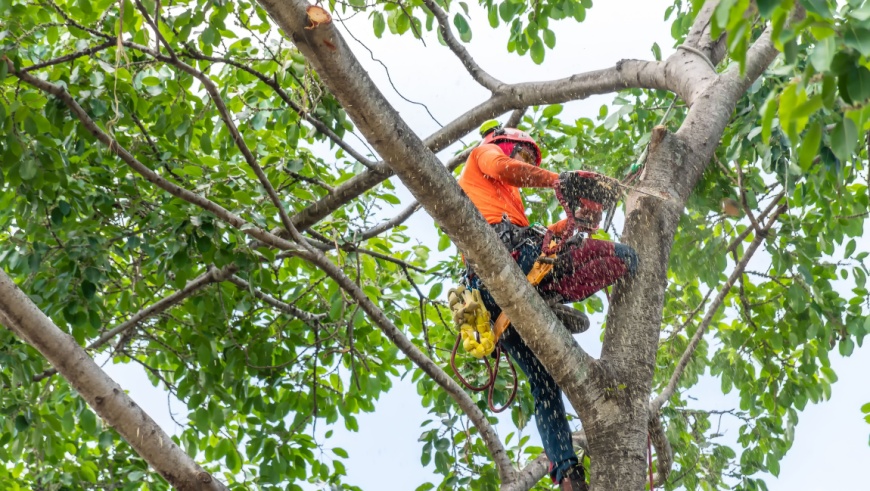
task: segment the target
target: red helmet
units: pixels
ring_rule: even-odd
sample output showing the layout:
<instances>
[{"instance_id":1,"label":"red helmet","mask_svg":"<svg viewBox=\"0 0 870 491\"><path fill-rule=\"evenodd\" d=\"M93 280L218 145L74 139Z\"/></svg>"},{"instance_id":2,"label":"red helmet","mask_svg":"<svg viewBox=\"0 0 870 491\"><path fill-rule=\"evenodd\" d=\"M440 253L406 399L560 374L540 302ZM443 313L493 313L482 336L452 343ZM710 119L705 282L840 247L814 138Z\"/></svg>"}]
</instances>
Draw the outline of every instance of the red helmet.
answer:
<instances>
[{"instance_id":1,"label":"red helmet","mask_svg":"<svg viewBox=\"0 0 870 491\"><path fill-rule=\"evenodd\" d=\"M539 147L535 140L527 133L514 128L506 128L496 127L485 134L481 145L485 144L494 143L501 141L508 141L513 143L526 145L535 150L536 166L541 166L541 152Z\"/></svg>"}]
</instances>

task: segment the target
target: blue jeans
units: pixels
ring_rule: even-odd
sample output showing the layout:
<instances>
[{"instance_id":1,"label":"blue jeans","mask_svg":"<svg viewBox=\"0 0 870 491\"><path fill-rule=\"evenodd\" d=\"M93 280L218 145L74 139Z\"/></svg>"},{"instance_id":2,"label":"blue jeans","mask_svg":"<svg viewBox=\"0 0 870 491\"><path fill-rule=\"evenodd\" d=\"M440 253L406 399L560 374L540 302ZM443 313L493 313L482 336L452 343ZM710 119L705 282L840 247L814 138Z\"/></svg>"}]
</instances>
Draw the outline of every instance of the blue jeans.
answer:
<instances>
[{"instance_id":1,"label":"blue jeans","mask_svg":"<svg viewBox=\"0 0 870 491\"><path fill-rule=\"evenodd\" d=\"M535 405L535 420L546 454L553 465L550 476L558 484L571 466L578 463L578 458L573 448L570 428L568 424L561 391L556 383L514 328L510 325L499 340L500 345L514 360L526 376L529 382ZM472 273L468 278L468 287L481 290L481 296L494 321L502 311L485 287L483 287L478 276ZM520 247L515 253L517 261L524 273L528 274L540 252L540 247L528 244Z\"/></svg>"}]
</instances>

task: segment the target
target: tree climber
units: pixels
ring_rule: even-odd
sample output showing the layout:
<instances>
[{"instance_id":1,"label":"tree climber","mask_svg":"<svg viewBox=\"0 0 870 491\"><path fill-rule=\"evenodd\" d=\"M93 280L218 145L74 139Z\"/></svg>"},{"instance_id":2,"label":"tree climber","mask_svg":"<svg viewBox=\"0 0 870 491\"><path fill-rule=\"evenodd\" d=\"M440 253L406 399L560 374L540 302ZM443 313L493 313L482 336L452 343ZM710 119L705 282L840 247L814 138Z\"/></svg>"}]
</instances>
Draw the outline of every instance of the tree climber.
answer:
<instances>
[{"instance_id":1,"label":"tree climber","mask_svg":"<svg viewBox=\"0 0 870 491\"><path fill-rule=\"evenodd\" d=\"M541 254L545 236L558 239L569 227L567 218L547 228L529 225L519 188L556 188L575 211L575 220L585 233L594 231L600 222L603 208L602 203L580 197L580 188L608 178L591 172L575 171L558 174L541 168L541 151L534 139L523 131L486 124L480 129L485 140L471 152L458 183L484 217L494 228L525 274L529 274ZM628 246L607 241L575 238L561 243L551 270L535 287L572 334L583 332L590 326L584 313L562 304L580 301L623 278L626 274L633 275L637 265L636 252ZM586 490L585 472L573 448L570 431L560 389L513 327L509 325L499 339L500 345L517 363L528 378L535 405L535 418L545 451L551 463L550 476L565 491ZM501 310L476 274L468 266L465 281L470 290L479 290L480 298L494 321L500 317Z\"/></svg>"}]
</instances>

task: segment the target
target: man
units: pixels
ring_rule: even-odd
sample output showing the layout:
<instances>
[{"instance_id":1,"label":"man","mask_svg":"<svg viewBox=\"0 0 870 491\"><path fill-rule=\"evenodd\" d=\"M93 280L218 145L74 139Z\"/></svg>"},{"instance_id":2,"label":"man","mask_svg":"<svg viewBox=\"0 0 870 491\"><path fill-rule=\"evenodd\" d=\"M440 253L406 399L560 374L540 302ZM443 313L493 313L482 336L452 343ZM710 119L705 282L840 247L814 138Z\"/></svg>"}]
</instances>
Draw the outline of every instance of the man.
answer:
<instances>
[{"instance_id":1,"label":"man","mask_svg":"<svg viewBox=\"0 0 870 491\"><path fill-rule=\"evenodd\" d=\"M519 189L558 187L569 201L577 205L575 220L588 232L593 231L601 220L602 202L572 195L581 180L593 180L599 175L581 171L559 174L540 168L541 153L536 141L523 131L495 126L482 131L483 142L472 151L458 182L484 217L496 230L526 275L542 252L543 235L530 226ZM581 313L561 304L580 301L636 270L637 258L634 250L627 246L606 241L586 239L580 241L568 241L562 245L551 272L537 285L537 291L554 307L554 311L573 334L588 329L588 320ZM565 491L583 491L587 489L584 470L574 451L561 393L559 388L513 327L508 327L499 341L527 376L535 403L535 418L545 451L551 463L551 478ZM466 278L469 288L479 289L484 303L494 321L502 311L470 268ZM565 219L548 227L556 238L567 230L569 221Z\"/></svg>"}]
</instances>

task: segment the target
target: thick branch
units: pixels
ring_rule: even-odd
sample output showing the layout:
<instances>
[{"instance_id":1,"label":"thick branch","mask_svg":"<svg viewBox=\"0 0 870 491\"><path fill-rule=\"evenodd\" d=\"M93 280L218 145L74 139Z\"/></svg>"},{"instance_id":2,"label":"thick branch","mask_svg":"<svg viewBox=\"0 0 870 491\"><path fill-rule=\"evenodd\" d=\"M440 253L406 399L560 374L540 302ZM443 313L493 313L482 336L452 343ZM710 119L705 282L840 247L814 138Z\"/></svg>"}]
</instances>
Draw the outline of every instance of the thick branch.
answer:
<instances>
[{"instance_id":1,"label":"thick branch","mask_svg":"<svg viewBox=\"0 0 870 491\"><path fill-rule=\"evenodd\" d=\"M714 66L721 62L726 53L726 34L722 33L718 38L713 39L711 35L712 29L712 18L717 7L720 1L706 1L696 16L692 26L686 39L684 45L698 50L704 54L711 62Z\"/></svg>"},{"instance_id":2,"label":"thick branch","mask_svg":"<svg viewBox=\"0 0 870 491\"><path fill-rule=\"evenodd\" d=\"M520 123L528 107L522 107L524 108L515 109L511 114L505 124L506 127L511 128L516 128Z\"/></svg>"},{"instance_id":3,"label":"thick branch","mask_svg":"<svg viewBox=\"0 0 870 491\"><path fill-rule=\"evenodd\" d=\"M528 463L518 472L516 480L505 484L500 489L500 491L527 491L535 486L540 480L546 476L549 471L550 461L545 453L541 453L538 457ZM572 443L575 449L582 449L585 455L589 455L588 448L588 443L586 437L585 432L582 428L572 434Z\"/></svg>"},{"instance_id":4,"label":"thick branch","mask_svg":"<svg viewBox=\"0 0 870 491\"><path fill-rule=\"evenodd\" d=\"M660 413L650 413L648 425L649 438L657 456L656 477L653 485L657 487L663 486L666 482L673 464L673 451L664 429Z\"/></svg>"},{"instance_id":5,"label":"thick branch","mask_svg":"<svg viewBox=\"0 0 870 491\"><path fill-rule=\"evenodd\" d=\"M423 0L424 4L434 15L438 23L441 35L447 45L459 59L472 77L476 81L482 86L494 93L498 91L500 87L503 83L484 71L474 60L462 44L455 38L449 25L449 20L446 12L433 0Z\"/></svg>"},{"instance_id":6,"label":"thick branch","mask_svg":"<svg viewBox=\"0 0 870 491\"><path fill-rule=\"evenodd\" d=\"M669 90L662 64L655 62L625 60L610 68L578 74L567 78L553 81L506 85L489 99L468 111L423 141L424 145L433 152L437 153L475 129L486 120L498 117L507 111L537 105L550 104L582 99L595 95L609 93L628 88L652 88ZM299 230L305 230L337 209L394 174L386 164L381 162L371 169L352 178L336 188L336 192L320 200L294 216L293 221Z\"/></svg>"},{"instance_id":7,"label":"thick branch","mask_svg":"<svg viewBox=\"0 0 870 491\"><path fill-rule=\"evenodd\" d=\"M61 331L13 282L4 272L0 269L0 318L7 327L46 357L70 383L76 391L99 416L116 430L142 458L177 490L227 490L225 486L204 470L176 445L154 420L131 399L118 384L100 369L71 336Z\"/></svg>"}]
</instances>

